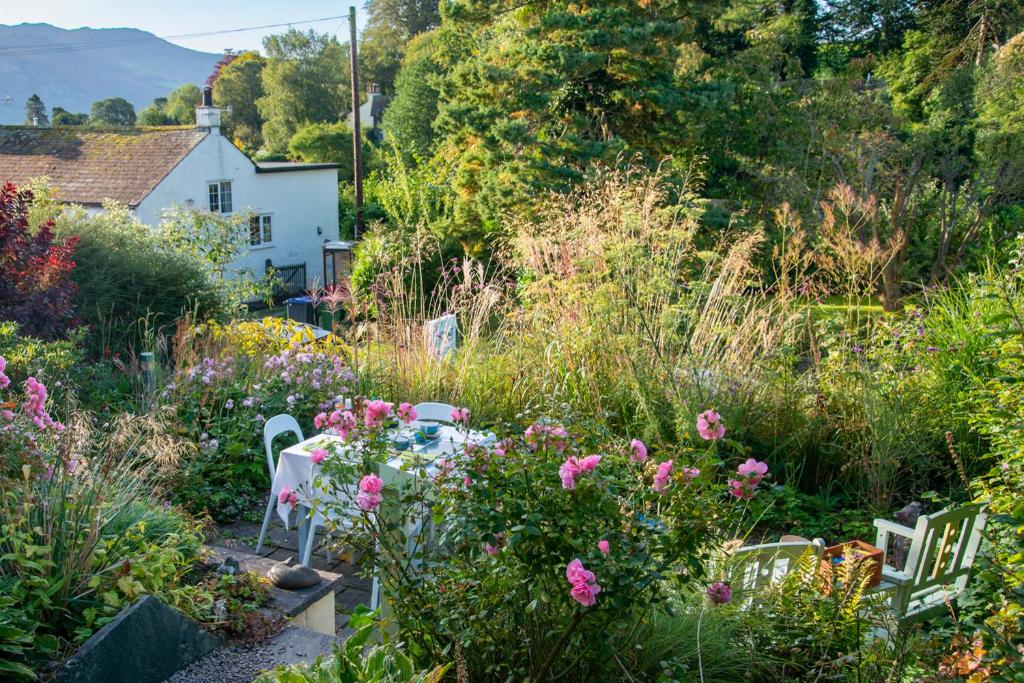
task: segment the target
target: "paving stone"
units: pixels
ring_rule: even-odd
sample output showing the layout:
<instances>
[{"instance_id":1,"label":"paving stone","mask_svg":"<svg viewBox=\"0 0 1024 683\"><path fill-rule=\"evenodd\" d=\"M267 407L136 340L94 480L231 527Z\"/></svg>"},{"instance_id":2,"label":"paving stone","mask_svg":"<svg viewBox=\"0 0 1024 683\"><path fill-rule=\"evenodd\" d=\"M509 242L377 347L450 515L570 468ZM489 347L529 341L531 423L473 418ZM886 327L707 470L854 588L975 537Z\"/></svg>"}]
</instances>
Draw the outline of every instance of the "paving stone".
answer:
<instances>
[{"instance_id":1,"label":"paving stone","mask_svg":"<svg viewBox=\"0 0 1024 683\"><path fill-rule=\"evenodd\" d=\"M362 590L355 588L345 588L337 593L335 598L338 611L342 611L346 613L351 613L359 604L369 606L372 593L368 590Z\"/></svg>"},{"instance_id":2,"label":"paving stone","mask_svg":"<svg viewBox=\"0 0 1024 683\"><path fill-rule=\"evenodd\" d=\"M58 683L158 683L218 648L221 644L220 640L153 596L144 596L89 638L76 654L63 665L54 679Z\"/></svg>"}]
</instances>

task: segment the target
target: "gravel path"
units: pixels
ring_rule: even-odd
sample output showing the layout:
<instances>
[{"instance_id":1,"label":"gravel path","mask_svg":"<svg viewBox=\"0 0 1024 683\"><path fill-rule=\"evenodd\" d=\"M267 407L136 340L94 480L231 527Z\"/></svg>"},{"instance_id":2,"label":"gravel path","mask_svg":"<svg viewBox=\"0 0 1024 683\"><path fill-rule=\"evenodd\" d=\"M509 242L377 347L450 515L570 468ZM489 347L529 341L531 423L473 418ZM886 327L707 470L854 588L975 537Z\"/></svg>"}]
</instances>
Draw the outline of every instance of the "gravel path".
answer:
<instances>
[{"instance_id":1,"label":"gravel path","mask_svg":"<svg viewBox=\"0 0 1024 683\"><path fill-rule=\"evenodd\" d=\"M168 679L164 683L250 683L261 672L279 665L314 661L317 655L329 655L335 640L329 636L290 625L268 642L258 646L225 645Z\"/></svg>"}]
</instances>

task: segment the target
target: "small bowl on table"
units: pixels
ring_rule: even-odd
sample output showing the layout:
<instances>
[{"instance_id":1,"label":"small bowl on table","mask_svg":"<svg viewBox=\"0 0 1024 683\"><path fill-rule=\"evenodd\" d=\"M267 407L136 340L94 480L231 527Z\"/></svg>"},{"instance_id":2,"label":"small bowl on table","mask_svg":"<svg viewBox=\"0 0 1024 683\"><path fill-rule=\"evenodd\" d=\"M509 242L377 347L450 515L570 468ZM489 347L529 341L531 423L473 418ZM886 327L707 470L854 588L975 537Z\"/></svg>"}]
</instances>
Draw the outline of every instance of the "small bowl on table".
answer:
<instances>
[{"instance_id":1,"label":"small bowl on table","mask_svg":"<svg viewBox=\"0 0 1024 683\"><path fill-rule=\"evenodd\" d=\"M392 439L392 444L395 449L400 452L408 450L411 446L410 441L407 437L403 436L397 436Z\"/></svg>"}]
</instances>

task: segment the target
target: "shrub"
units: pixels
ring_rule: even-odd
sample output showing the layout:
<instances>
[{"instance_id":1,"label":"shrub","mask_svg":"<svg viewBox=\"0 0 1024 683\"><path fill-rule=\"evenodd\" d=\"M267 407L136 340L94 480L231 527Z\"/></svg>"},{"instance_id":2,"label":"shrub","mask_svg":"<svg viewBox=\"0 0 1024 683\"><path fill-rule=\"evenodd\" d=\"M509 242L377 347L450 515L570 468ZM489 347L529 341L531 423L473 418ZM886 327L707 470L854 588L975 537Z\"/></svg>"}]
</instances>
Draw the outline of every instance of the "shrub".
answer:
<instances>
[{"instance_id":1,"label":"shrub","mask_svg":"<svg viewBox=\"0 0 1024 683\"><path fill-rule=\"evenodd\" d=\"M105 434L92 429L86 416L76 414L67 426L53 419L46 408L47 389L33 377L27 378L20 408L0 411L0 583L2 595L15 597L19 614L13 619L28 624L16 638L29 644L25 652L38 659L54 654L55 637L67 642L83 640L141 594L167 591L198 561L202 535L194 523L176 511L159 505L152 499L154 479L146 463L159 458L159 447L133 439L133 430L116 428ZM14 393L3 389L9 385L0 356L0 391L5 398ZM3 404L18 406L18 398ZM6 647L5 657L10 659L12 648Z\"/></svg>"},{"instance_id":2,"label":"shrub","mask_svg":"<svg viewBox=\"0 0 1024 683\"><path fill-rule=\"evenodd\" d=\"M279 413L293 414L308 431L315 413L342 402L355 393L356 378L347 365L347 349L332 338L315 343L308 329L280 319L268 318L260 322L242 322L229 325L210 323L195 330L183 323L175 345L175 371L160 400L174 413L175 431L185 436L194 447L173 473L172 485L175 499L193 511L205 510L218 519L235 517L249 508L254 496L263 497L269 489L262 428L265 420Z\"/></svg>"},{"instance_id":3,"label":"shrub","mask_svg":"<svg viewBox=\"0 0 1024 683\"><path fill-rule=\"evenodd\" d=\"M323 465L326 486L338 502L324 502L328 519L345 519L351 509L362 509L345 538L374 562L373 570L389 600L397 627L414 652L426 661L437 661L454 647L459 672L472 680L545 679L556 671L571 671L580 678L595 670L598 655L613 645L616 622L665 599L664 588L702 581L704 546L716 535L736 528L747 493L733 498L715 482L716 441L705 450L683 447L659 455L672 458L655 463L640 442L628 445L598 429L590 433L584 424L565 427L549 422L536 422L523 433L487 447L470 445L432 473L409 460L410 477L377 479L373 463L382 462L390 444L382 427L392 407L381 401L363 401L350 413L323 414L317 420L364 444L357 463L345 455L349 448L333 443ZM437 542L429 540L433 532L416 524L436 523ZM469 412L452 413L457 423L468 424ZM761 475L746 480L752 496Z\"/></svg>"},{"instance_id":4,"label":"shrub","mask_svg":"<svg viewBox=\"0 0 1024 683\"><path fill-rule=\"evenodd\" d=\"M106 203L102 212L90 217L71 211L62 222L61 232L77 237L75 280L78 287L77 307L80 317L94 331L90 342L94 352L105 357L139 348L159 334L173 328L175 322L185 313L193 313L206 318L217 314L224 303L221 293L198 259L170 245L151 228L139 222L124 205Z\"/></svg>"},{"instance_id":5,"label":"shrub","mask_svg":"<svg viewBox=\"0 0 1024 683\"><path fill-rule=\"evenodd\" d=\"M27 214L33 199L32 191L20 190L11 183L6 183L0 190L0 320L12 320L22 325L22 333L48 339L62 337L75 322L73 305L76 285L69 279L76 263L72 260L77 240L72 237L59 242L54 235L54 225L51 220L30 228Z\"/></svg>"}]
</instances>

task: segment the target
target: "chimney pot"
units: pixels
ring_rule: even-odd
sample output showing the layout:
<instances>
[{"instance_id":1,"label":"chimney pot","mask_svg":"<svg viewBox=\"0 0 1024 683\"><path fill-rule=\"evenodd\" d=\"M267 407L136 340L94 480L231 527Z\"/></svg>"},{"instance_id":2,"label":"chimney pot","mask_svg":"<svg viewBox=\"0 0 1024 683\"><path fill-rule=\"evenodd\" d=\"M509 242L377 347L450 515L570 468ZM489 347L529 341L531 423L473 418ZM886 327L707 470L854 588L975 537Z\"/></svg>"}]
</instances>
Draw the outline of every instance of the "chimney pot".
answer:
<instances>
[{"instance_id":1,"label":"chimney pot","mask_svg":"<svg viewBox=\"0 0 1024 683\"><path fill-rule=\"evenodd\" d=\"M202 89L202 100L201 105L205 107L213 107L212 94L212 87L209 85L204 85Z\"/></svg>"}]
</instances>

